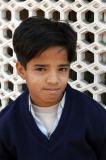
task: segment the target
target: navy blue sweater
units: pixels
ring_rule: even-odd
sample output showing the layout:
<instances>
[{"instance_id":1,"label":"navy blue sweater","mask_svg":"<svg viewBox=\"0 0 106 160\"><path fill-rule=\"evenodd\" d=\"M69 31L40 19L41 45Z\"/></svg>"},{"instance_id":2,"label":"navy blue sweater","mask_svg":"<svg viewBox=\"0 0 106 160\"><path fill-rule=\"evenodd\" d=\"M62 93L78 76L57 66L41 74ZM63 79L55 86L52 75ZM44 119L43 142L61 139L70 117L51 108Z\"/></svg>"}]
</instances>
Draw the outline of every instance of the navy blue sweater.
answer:
<instances>
[{"instance_id":1,"label":"navy blue sweater","mask_svg":"<svg viewBox=\"0 0 106 160\"><path fill-rule=\"evenodd\" d=\"M65 106L63 110L61 118L58 125L48 141L47 137L39 130L29 110L28 101L28 92L26 91L11 104L1 111L0 116L0 160L106 160L106 111L96 102L87 96L73 89L68 85L66 89L66 99Z\"/></svg>"}]
</instances>

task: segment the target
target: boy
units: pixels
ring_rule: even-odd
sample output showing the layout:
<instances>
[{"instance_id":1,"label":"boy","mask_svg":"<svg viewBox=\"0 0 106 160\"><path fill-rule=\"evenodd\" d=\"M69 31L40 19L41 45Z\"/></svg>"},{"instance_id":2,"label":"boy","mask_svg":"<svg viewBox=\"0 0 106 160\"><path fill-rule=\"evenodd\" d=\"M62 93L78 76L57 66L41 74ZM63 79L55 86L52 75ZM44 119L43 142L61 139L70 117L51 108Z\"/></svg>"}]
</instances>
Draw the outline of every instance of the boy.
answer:
<instances>
[{"instance_id":1,"label":"boy","mask_svg":"<svg viewBox=\"0 0 106 160\"><path fill-rule=\"evenodd\" d=\"M30 17L19 25L15 31L13 38L13 45L18 61L16 65L18 73L26 82L28 89L12 103L3 110L0 114L0 160L70 160L106 160L106 111L99 104L82 93L71 88L68 84L69 72L70 64L73 60L75 55L77 37L75 32L67 23L59 22L43 18L34 17Z\"/></svg>"}]
</instances>

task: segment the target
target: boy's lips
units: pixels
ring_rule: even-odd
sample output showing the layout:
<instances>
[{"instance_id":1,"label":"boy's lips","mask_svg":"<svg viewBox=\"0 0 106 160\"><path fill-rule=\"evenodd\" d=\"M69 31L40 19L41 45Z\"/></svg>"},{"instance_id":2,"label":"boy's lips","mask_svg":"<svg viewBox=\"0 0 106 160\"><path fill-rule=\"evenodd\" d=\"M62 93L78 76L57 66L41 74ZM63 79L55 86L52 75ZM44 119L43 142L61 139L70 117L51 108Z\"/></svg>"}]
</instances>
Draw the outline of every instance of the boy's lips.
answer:
<instances>
[{"instance_id":1,"label":"boy's lips","mask_svg":"<svg viewBox=\"0 0 106 160\"><path fill-rule=\"evenodd\" d=\"M60 88L47 88L43 89L50 93L59 93L60 92Z\"/></svg>"}]
</instances>

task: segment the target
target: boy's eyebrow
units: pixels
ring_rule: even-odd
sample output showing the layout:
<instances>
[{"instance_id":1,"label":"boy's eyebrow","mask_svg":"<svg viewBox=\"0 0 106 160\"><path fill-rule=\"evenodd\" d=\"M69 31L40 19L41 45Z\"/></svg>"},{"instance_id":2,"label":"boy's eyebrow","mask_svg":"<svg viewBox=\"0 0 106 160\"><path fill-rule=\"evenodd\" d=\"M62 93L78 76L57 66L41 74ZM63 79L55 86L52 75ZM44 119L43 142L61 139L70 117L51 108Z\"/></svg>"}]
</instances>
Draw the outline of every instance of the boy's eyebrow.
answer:
<instances>
[{"instance_id":1,"label":"boy's eyebrow","mask_svg":"<svg viewBox=\"0 0 106 160\"><path fill-rule=\"evenodd\" d=\"M34 67L48 67L50 65L46 64L35 64ZM61 67L69 67L71 65L69 64L61 64L57 66Z\"/></svg>"},{"instance_id":2,"label":"boy's eyebrow","mask_svg":"<svg viewBox=\"0 0 106 160\"><path fill-rule=\"evenodd\" d=\"M43 64L35 64L34 67L44 67L49 65Z\"/></svg>"},{"instance_id":3,"label":"boy's eyebrow","mask_svg":"<svg viewBox=\"0 0 106 160\"><path fill-rule=\"evenodd\" d=\"M70 67L70 64L60 64L59 67Z\"/></svg>"}]
</instances>

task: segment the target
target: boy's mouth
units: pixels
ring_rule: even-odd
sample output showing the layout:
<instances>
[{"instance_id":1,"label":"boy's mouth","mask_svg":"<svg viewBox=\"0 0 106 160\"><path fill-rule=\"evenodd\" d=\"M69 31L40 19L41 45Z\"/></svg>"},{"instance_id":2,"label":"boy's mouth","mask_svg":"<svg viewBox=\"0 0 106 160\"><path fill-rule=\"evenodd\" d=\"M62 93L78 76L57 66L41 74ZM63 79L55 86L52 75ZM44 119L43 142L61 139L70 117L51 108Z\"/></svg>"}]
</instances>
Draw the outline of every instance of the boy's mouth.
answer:
<instances>
[{"instance_id":1,"label":"boy's mouth","mask_svg":"<svg viewBox=\"0 0 106 160\"><path fill-rule=\"evenodd\" d=\"M43 90L45 90L49 93L55 94L60 92L60 89L58 88L46 88Z\"/></svg>"}]
</instances>

